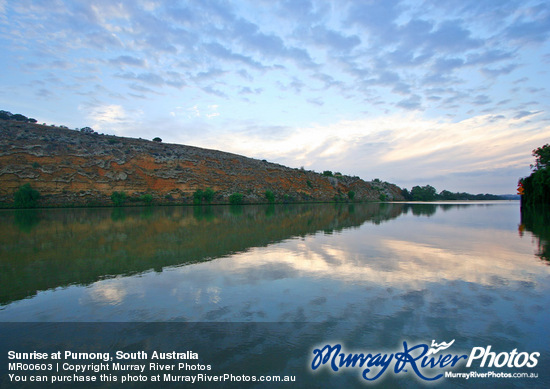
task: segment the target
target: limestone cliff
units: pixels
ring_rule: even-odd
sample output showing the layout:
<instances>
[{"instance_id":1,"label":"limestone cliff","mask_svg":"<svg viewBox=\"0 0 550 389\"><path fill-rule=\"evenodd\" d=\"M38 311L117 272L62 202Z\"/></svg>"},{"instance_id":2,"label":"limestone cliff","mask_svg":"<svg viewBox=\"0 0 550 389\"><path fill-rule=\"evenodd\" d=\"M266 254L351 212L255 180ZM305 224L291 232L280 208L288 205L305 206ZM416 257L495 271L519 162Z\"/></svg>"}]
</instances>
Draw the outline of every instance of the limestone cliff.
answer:
<instances>
[{"instance_id":1,"label":"limestone cliff","mask_svg":"<svg viewBox=\"0 0 550 389\"><path fill-rule=\"evenodd\" d=\"M193 204L193 193L199 189L211 188L216 192L212 203L227 203L231 193L241 193L245 203L266 202L265 191L270 190L275 194L275 201L332 201L336 199L348 199L349 190L355 192L355 201L389 199L402 200L400 187L382 182L366 182L356 177L341 176L327 177L312 171L290 168L277 164L224 152L188 146L89 133L63 128L0 119L0 202L7 204L12 203L14 194L21 185L28 183L41 194L40 205L111 205L111 194L115 191L125 191L129 201L139 202L139 198L146 193L152 195L154 203Z\"/></svg>"}]
</instances>

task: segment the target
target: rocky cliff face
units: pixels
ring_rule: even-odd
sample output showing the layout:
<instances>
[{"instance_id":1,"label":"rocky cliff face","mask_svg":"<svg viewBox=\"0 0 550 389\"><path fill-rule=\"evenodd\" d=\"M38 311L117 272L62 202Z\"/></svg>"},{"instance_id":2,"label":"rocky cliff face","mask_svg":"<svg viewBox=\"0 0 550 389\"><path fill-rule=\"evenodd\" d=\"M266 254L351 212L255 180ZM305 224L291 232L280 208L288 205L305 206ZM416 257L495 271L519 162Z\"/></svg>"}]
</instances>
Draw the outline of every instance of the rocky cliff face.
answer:
<instances>
[{"instance_id":1,"label":"rocky cliff face","mask_svg":"<svg viewBox=\"0 0 550 389\"><path fill-rule=\"evenodd\" d=\"M168 144L138 139L109 136L35 124L0 120L0 202L7 204L13 202L13 195L22 184L28 183L41 194L40 205L64 205L68 204L89 205L111 204L110 196L115 191L125 191L129 201L138 201L143 194L151 194L155 203L193 203L193 192L199 189L211 188L216 192L213 203L226 203L232 193L242 193L244 203L266 202L265 191L269 190L274 193L276 201L332 201L336 198L347 199L349 191L355 192L355 201L388 199L402 200L400 188L394 185L382 182L366 182L356 177L327 177L315 172L290 168L263 160L258 160L229 153L182 145Z\"/></svg>"}]
</instances>

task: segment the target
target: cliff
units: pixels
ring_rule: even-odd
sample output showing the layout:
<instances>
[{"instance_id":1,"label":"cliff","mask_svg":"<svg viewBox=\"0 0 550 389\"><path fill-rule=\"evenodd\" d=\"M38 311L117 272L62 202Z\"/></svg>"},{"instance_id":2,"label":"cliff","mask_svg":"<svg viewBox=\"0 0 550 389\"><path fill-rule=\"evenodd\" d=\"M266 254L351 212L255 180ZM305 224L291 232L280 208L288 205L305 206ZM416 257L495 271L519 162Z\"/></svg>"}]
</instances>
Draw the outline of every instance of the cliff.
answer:
<instances>
[{"instance_id":1,"label":"cliff","mask_svg":"<svg viewBox=\"0 0 550 389\"><path fill-rule=\"evenodd\" d=\"M354 201L402 200L400 187L384 182L367 182L355 177L344 176L328 177L312 171L290 168L277 164L224 152L188 146L90 133L56 127L0 119L0 203L13 204L14 193L24 184L28 183L41 194L39 205L112 205L111 196L114 191L125 192L129 202L139 202L145 194L151 195L155 203L182 204L193 204L193 192L210 188L216 191L212 203L227 203L231 194L242 193L244 203L266 202L265 191L272 191L276 201L333 201L337 199L347 199L350 191L355 193Z\"/></svg>"}]
</instances>

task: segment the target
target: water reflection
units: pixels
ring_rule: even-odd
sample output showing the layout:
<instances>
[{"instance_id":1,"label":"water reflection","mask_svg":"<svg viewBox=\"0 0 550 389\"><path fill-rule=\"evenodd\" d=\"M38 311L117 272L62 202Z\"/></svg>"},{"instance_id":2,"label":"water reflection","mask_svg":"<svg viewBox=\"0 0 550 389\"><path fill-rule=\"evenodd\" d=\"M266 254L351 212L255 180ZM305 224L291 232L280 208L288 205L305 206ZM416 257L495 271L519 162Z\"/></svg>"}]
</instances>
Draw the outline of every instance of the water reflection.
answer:
<instances>
[{"instance_id":1,"label":"water reflection","mask_svg":"<svg viewBox=\"0 0 550 389\"><path fill-rule=\"evenodd\" d=\"M188 264L225 256L254 247L266 245L296 236L304 236L323 230L328 233L363 224L370 220L377 222L397 217L402 211L402 205L396 204L381 209L375 204L358 206L357 210L346 205L229 206L137 208L29 210L0 212L0 223L3 227L0 243L2 249L0 256L0 304L4 304L34 295L37 291L77 284L89 284L107 277L135 274L152 269L160 271L165 267Z\"/></svg>"},{"instance_id":2,"label":"water reflection","mask_svg":"<svg viewBox=\"0 0 550 389\"><path fill-rule=\"evenodd\" d=\"M519 228L520 235L523 235L525 230L532 232L538 240L538 252L536 255L548 263L550 263L550 208L546 207L534 208L524 207L521 211L521 224Z\"/></svg>"},{"instance_id":3,"label":"water reflection","mask_svg":"<svg viewBox=\"0 0 550 389\"><path fill-rule=\"evenodd\" d=\"M235 355L253 363L261 355L268 355L274 372L304 370L312 345L338 339L350 349L385 350L400 345L402 341L455 341L462 350L491 344L495 350L541 351L538 372L548 371L550 342L546 334L550 316L550 267L533 255L539 247L526 232L519 236L520 213L517 202L467 205L431 204L424 205L394 204L317 205L238 207L201 207L124 209L124 217L112 217L112 209L39 211L39 223L23 230L12 211L0 213L6 232L2 237L0 321L42 321L271 323L285 322L293 325L263 330L251 338L249 328L232 330ZM321 374L314 377L305 372L305 378L330 387L364 387L355 374ZM547 219L522 214L524 229L548 243ZM207 349L221 349L215 363L219 367L231 359L217 337ZM390 378L383 385L399 387L416 386L413 382ZM140 331L127 344L149 341L149 332ZM196 335L203 344L210 345L201 328ZM288 349L299 350L294 358L285 354ZM447 381L446 385L461 385L465 382ZM550 385L544 377L535 384ZM527 385L531 383L514 381L514 385ZM213 336L224 332L217 327ZM251 348L262 349L256 355Z\"/></svg>"}]
</instances>

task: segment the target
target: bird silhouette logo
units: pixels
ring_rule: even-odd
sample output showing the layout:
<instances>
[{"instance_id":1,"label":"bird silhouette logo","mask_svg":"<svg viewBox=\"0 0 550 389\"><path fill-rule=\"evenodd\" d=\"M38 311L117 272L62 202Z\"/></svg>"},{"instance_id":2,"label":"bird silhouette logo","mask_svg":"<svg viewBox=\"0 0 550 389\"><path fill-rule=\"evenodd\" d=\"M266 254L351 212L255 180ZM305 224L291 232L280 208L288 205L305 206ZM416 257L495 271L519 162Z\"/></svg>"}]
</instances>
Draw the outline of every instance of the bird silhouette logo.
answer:
<instances>
[{"instance_id":1,"label":"bird silhouette logo","mask_svg":"<svg viewBox=\"0 0 550 389\"><path fill-rule=\"evenodd\" d=\"M441 342L440 344L437 344L435 340L432 340L431 348L428 351L427 355L430 355L438 353L440 351L444 350L448 348L454 343L455 339L448 343L445 342Z\"/></svg>"}]
</instances>

